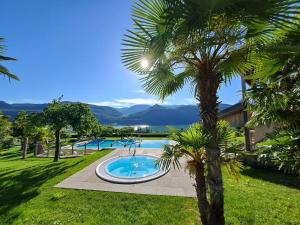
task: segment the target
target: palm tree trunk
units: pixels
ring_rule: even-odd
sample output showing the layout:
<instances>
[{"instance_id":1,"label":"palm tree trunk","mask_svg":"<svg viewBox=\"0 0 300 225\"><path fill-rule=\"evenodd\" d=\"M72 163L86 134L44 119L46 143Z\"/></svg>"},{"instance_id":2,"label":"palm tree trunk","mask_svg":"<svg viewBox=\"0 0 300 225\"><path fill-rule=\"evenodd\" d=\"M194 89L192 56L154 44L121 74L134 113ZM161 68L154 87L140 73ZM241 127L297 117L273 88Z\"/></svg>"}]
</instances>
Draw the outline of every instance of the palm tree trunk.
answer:
<instances>
[{"instance_id":1,"label":"palm tree trunk","mask_svg":"<svg viewBox=\"0 0 300 225\"><path fill-rule=\"evenodd\" d=\"M196 174L195 178L196 184L195 186L197 195L198 203L198 208L200 213L200 217L202 224L203 225L209 225L208 222L208 210L209 204L207 198L206 180L205 176L204 165L203 163L197 163L196 166Z\"/></svg>"},{"instance_id":2,"label":"palm tree trunk","mask_svg":"<svg viewBox=\"0 0 300 225\"><path fill-rule=\"evenodd\" d=\"M218 112L217 91L219 86L219 82L217 74L211 71L204 73L200 73L198 77L198 97L200 101L200 109L201 113L204 132L210 137L210 141L207 147L206 152L207 162L206 160L207 168L207 182L209 189L209 199L208 222L209 225L225 225L224 212L224 202L223 187L221 167L220 158L220 150L218 145L217 124L218 117L217 116Z\"/></svg>"},{"instance_id":3,"label":"palm tree trunk","mask_svg":"<svg viewBox=\"0 0 300 225\"><path fill-rule=\"evenodd\" d=\"M55 140L56 138L55 143L55 151L54 162L57 162L59 158L60 150L60 129L59 129L55 131Z\"/></svg>"}]
</instances>

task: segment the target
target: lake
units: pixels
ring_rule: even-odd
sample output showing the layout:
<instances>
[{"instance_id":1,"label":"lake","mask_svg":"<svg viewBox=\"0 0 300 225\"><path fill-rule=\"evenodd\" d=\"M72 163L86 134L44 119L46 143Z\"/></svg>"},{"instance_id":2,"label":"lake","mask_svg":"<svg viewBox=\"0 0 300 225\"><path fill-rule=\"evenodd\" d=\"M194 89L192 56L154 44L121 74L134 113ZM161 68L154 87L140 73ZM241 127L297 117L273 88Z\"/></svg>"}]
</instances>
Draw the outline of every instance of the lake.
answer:
<instances>
[{"instance_id":1,"label":"lake","mask_svg":"<svg viewBox=\"0 0 300 225\"><path fill-rule=\"evenodd\" d=\"M162 125L158 126L154 125L149 125L141 124L143 125L138 125L120 126L113 126L116 128L129 127L133 127L135 131L144 132L150 132L155 133L155 132L159 133L164 132L168 132L168 128L166 127L170 126L173 127L178 130L183 130L187 129L190 125L191 124L181 125Z\"/></svg>"}]
</instances>

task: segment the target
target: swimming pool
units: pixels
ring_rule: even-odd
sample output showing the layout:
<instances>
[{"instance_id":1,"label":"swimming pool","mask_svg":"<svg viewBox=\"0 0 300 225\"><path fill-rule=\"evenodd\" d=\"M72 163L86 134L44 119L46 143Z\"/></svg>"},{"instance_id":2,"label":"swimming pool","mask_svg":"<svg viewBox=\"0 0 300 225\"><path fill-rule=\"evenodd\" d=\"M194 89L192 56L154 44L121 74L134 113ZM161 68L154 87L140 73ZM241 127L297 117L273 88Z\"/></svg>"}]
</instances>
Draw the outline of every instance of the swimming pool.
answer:
<instances>
[{"instance_id":1,"label":"swimming pool","mask_svg":"<svg viewBox=\"0 0 300 225\"><path fill-rule=\"evenodd\" d=\"M162 169L157 163L158 158L154 156L146 155L137 155L135 156L122 156L111 158L99 164L96 169L96 174L101 178L107 181L118 183L137 183L149 181L160 177L166 174L170 169Z\"/></svg>"},{"instance_id":2,"label":"swimming pool","mask_svg":"<svg viewBox=\"0 0 300 225\"><path fill-rule=\"evenodd\" d=\"M132 143L133 145L133 140L94 140L87 143L86 146L87 149L93 149L97 150L99 144L99 149L106 148L128 148ZM170 144L170 141L167 139L163 139L159 140L141 140L141 142L136 144L136 147L139 148L148 148L159 149L163 148L164 145L169 144ZM78 149L83 149L85 148L85 144L78 144L74 146ZM134 145L131 146L134 147Z\"/></svg>"},{"instance_id":3,"label":"swimming pool","mask_svg":"<svg viewBox=\"0 0 300 225\"><path fill-rule=\"evenodd\" d=\"M139 156L134 156L122 157L112 162L106 166L106 172L111 175L115 177L128 179L133 178L139 178L144 177L155 174L159 171L159 167L156 164L156 158L148 156L143 156L137 155Z\"/></svg>"}]
</instances>

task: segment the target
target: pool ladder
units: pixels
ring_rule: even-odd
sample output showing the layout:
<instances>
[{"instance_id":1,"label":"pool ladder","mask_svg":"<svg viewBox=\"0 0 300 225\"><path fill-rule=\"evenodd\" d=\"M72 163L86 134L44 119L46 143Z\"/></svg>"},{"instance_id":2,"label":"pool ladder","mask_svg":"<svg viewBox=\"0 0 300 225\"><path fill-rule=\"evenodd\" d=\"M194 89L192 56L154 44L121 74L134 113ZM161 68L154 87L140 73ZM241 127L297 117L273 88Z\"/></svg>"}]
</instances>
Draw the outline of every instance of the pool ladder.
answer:
<instances>
[{"instance_id":1,"label":"pool ladder","mask_svg":"<svg viewBox=\"0 0 300 225\"><path fill-rule=\"evenodd\" d=\"M139 141L133 140L133 144L132 142L129 146L129 155L131 153L131 149L134 144L134 148L132 156L133 155L134 157L136 153L137 143L140 147L141 141L142 140Z\"/></svg>"},{"instance_id":2,"label":"pool ladder","mask_svg":"<svg viewBox=\"0 0 300 225\"><path fill-rule=\"evenodd\" d=\"M132 156L135 156L136 152L136 142L135 141L129 145L129 154L131 154L131 149L133 146L134 144L134 148Z\"/></svg>"}]
</instances>

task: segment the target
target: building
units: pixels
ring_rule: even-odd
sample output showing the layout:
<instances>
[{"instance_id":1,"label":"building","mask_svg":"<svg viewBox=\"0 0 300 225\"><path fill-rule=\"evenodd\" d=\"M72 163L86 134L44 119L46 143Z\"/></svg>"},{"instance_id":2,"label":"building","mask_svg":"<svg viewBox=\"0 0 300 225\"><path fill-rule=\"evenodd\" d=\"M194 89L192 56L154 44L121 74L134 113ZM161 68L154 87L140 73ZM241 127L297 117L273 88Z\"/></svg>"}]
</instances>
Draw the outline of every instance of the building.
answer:
<instances>
[{"instance_id":1,"label":"building","mask_svg":"<svg viewBox=\"0 0 300 225\"><path fill-rule=\"evenodd\" d=\"M244 121L243 108L244 108L241 102L238 103L220 112L218 116L219 118L229 122L231 126L236 128L240 128L244 127L245 122ZM257 127L253 129L250 130L250 135L251 145L255 145L258 142L264 139L267 133L270 133L274 130L270 127L264 126L260 127ZM248 117L250 118L252 113L248 113Z\"/></svg>"}]
</instances>

